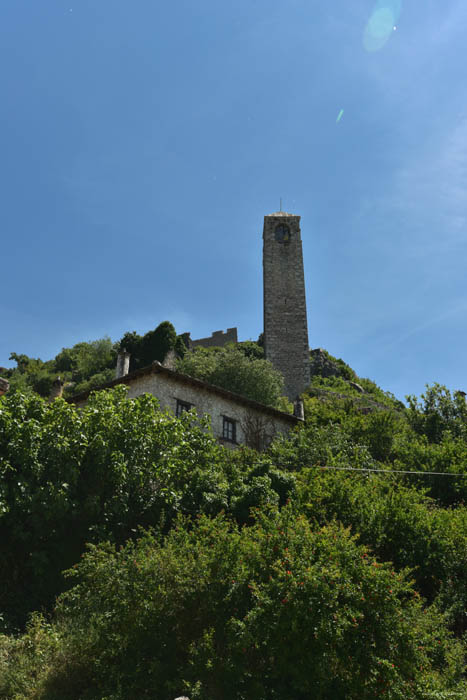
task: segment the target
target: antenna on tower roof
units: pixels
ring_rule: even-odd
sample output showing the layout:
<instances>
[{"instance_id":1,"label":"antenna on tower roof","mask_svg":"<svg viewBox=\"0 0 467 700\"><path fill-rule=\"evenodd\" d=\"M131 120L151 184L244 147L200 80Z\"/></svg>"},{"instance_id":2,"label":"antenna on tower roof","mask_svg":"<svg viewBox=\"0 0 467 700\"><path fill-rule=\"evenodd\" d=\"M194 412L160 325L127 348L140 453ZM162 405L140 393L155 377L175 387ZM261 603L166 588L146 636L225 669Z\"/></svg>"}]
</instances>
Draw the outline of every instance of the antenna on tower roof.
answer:
<instances>
[{"instance_id":1,"label":"antenna on tower roof","mask_svg":"<svg viewBox=\"0 0 467 700\"><path fill-rule=\"evenodd\" d=\"M280 198L280 210L278 211L282 212L282 198Z\"/></svg>"}]
</instances>

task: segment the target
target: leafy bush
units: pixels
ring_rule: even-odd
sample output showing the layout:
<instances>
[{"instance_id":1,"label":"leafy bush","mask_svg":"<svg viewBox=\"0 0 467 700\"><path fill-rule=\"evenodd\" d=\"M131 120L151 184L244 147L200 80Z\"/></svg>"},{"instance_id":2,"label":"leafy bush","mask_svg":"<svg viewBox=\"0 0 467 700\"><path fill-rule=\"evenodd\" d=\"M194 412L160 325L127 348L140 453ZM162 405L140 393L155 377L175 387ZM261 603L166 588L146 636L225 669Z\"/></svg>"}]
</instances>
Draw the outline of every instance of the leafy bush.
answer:
<instances>
[{"instance_id":1,"label":"leafy bush","mask_svg":"<svg viewBox=\"0 0 467 700\"><path fill-rule=\"evenodd\" d=\"M0 540L2 544L2 560L0 568L0 608L10 626L22 625L28 612L49 607L63 586L61 572L79 558L86 542L106 539L119 543L134 535L138 526L169 527L176 514L218 513L222 510L233 512L245 522L249 517L249 507L269 503L284 503L294 486L294 479L286 474L280 479L270 462L258 469L248 449L233 455L221 448L209 433L207 421L197 419L194 413L184 413L180 419L160 411L156 399L148 393L135 400L126 400L126 387L118 386L111 391L99 392L91 396L86 407L80 410L62 400L48 404L38 397L15 394L2 396L0 416Z\"/></svg>"},{"instance_id":2,"label":"leafy bush","mask_svg":"<svg viewBox=\"0 0 467 700\"><path fill-rule=\"evenodd\" d=\"M370 546L380 559L393 562L397 569L403 570L407 567L412 567L418 591L431 602L438 601L444 610L449 613L452 626L461 635L466 628L467 591L465 584L467 569L467 513L465 509L447 510L435 507L433 501L415 488L398 482L391 476L344 474L311 469L302 472L297 481L299 496L302 506L309 518L321 525L335 519L359 534L361 541Z\"/></svg>"},{"instance_id":3,"label":"leafy bush","mask_svg":"<svg viewBox=\"0 0 467 700\"><path fill-rule=\"evenodd\" d=\"M0 635L0 700L22 700L35 697L40 678L47 675L54 667L57 661L58 643L58 633L40 614L36 613L31 617L25 633L20 637ZM62 697L66 698L66 692Z\"/></svg>"},{"instance_id":4,"label":"leafy bush","mask_svg":"<svg viewBox=\"0 0 467 700\"><path fill-rule=\"evenodd\" d=\"M236 345L237 349L244 353L246 357L257 359L264 359L264 347L255 342L251 341L243 341Z\"/></svg>"},{"instance_id":5,"label":"leafy bush","mask_svg":"<svg viewBox=\"0 0 467 700\"><path fill-rule=\"evenodd\" d=\"M133 331L125 333L117 345L119 349L126 349L130 354L130 367L131 371L150 365L154 361L162 362L170 350L175 350L177 354L181 357L185 354L186 348L186 336L177 336L174 326L168 321L164 321L157 326L154 330L149 331L142 336Z\"/></svg>"},{"instance_id":6,"label":"leafy bush","mask_svg":"<svg viewBox=\"0 0 467 700\"><path fill-rule=\"evenodd\" d=\"M419 402L415 396L406 396L409 406L408 417L409 423L417 434L426 436L429 442L440 443L446 430L456 437L467 438L467 405L464 395L460 392L451 393L445 386L436 383L432 386L428 385Z\"/></svg>"},{"instance_id":7,"label":"leafy bush","mask_svg":"<svg viewBox=\"0 0 467 700\"><path fill-rule=\"evenodd\" d=\"M0 538L3 556L0 571L0 607L12 623L21 624L26 613L50 604L62 586L60 572L75 561L83 550L85 542L107 538L123 542L138 525L155 525L163 518L171 518L180 509L188 508L195 492L201 500L197 507L202 508L202 498L213 500L212 490L222 490L221 477L216 476L216 455L220 449L191 413L181 420L159 411L157 401L150 394L133 401L126 400L126 388L119 386L112 392L100 392L92 396L83 411L58 399L49 406L37 396L5 395L0 416ZM224 503L220 496L219 510Z\"/></svg>"},{"instance_id":8,"label":"leafy bush","mask_svg":"<svg viewBox=\"0 0 467 700\"><path fill-rule=\"evenodd\" d=\"M194 700L239 700L384 697L424 700L463 698L461 650L449 634L462 638L466 630L467 521L465 477L426 476L426 471L467 474L466 413L461 396L435 384L403 410L387 396L384 411L366 406L353 390L341 399L329 390L325 399L304 396L306 424L260 454L250 449L223 450L210 435L208 425L188 412L178 419L161 411L150 394L129 402L123 387L93 395L83 411L60 400L49 405L35 394L24 395L14 390L0 398L0 617L6 629L21 628L32 609L51 610L56 596L77 582L62 598L51 624L35 614L24 636L0 637L0 700L127 699L149 696L174 697L185 692ZM230 381L236 367L254 366L256 349L228 348L190 352L184 359L208 379L221 370ZM50 375L50 364L18 355L14 381L29 387ZM65 378L87 364L95 369L90 350L83 348L79 365L73 353L63 351L60 360ZM415 473L372 475L371 469L399 470ZM64 581L60 571L71 566L78 576ZM76 567L88 541L95 544ZM153 529L136 543L140 527Z\"/></svg>"},{"instance_id":9,"label":"leafy bush","mask_svg":"<svg viewBox=\"0 0 467 700\"><path fill-rule=\"evenodd\" d=\"M462 654L458 645L450 638L441 615L433 609L425 612L406 575L378 562L342 528L334 524L312 529L306 519L287 509L258 513L253 527L240 529L219 516L213 521L203 517L196 523L180 521L164 540L149 534L119 550L107 545L92 547L82 561L68 573L76 585L59 600L55 629L60 645L53 665L40 675L34 697L38 700L54 700L65 696L70 700L125 700L147 696L170 697L187 692L193 700L256 700L294 698L304 699L369 700L383 693L392 700L420 700L441 689L461 693Z\"/></svg>"},{"instance_id":10,"label":"leafy bush","mask_svg":"<svg viewBox=\"0 0 467 700\"><path fill-rule=\"evenodd\" d=\"M53 382L60 373L61 378L72 385L74 390L68 390L69 394L87 390L113 377L116 360L116 350L109 337L105 337L94 341L78 343L71 348L65 348L52 360L45 362L39 359L31 358L25 355L11 354L10 358L16 361L17 367L7 371L6 375L9 379L12 391L30 392L32 390L45 398L49 397Z\"/></svg>"},{"instance_id":11,"label":"leafy bush","mask_svg":"<svg viewBox=\"0 0 467 700\"><path fill-rule=\"evenodd\" d=\"M184 358L180 360L177 367L179 371L206 381L223 388L242 395L267 405L276 405L283 390L283 377L272 365L268 360L258 359L252 354L247 354L233 345L229 345L224 348L217 348L211 349L197 348L191 353L187 353Z\"/></svg>"}]
</instances>

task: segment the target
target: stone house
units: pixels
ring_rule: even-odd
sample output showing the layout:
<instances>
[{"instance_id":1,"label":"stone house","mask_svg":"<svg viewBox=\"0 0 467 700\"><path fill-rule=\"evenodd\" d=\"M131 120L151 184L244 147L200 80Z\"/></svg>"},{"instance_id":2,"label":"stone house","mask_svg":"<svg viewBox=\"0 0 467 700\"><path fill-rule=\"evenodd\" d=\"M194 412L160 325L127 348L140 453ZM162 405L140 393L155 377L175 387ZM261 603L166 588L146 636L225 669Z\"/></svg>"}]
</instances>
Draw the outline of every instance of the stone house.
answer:
<instances>
[{"instance_id":1,"label":"stone house","mask_svg":"<svg viewBox=\"0 0 467 700\"><path fill-rule=\"evenodd\" d=\"M122 384L128 385L128 398L135 398L145 393L152 393L159 401L162 409L170 409L177 417L184 411L195 409L200 416L210 415L213 435L222 444L228 447L244 445L260 450L265 449L277 434L286 434L294 427L302 422L302 404L295 404L295 415L288 414L245 397L176 371L156 361L144 368L128 373L129 359L128 353L120 353L117 367L117 378L96 388L100 390ZM85 405L90 392L84 392L67 400L79 406Z\"/></svg>"}]
</instances>

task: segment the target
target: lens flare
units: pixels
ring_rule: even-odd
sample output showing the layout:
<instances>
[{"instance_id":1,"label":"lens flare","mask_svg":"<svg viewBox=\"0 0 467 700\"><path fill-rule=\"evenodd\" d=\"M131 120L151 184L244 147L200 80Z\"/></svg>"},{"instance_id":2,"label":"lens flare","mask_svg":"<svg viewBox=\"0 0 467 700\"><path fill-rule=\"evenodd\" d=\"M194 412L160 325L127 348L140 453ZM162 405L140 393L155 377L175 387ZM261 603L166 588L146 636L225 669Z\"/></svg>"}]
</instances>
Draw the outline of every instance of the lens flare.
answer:
<instances>
[{"instance_id":1,"label":"lens flare","mask_svg":"<svg viewBox=\"0 0 467 700\"><path fill-rule=\"evenodd\" d=\"M344 111L345 110L341 109L336 120L336 123L340 122L341 118L342 119L344 112Z\"/></svg>"},{"instance_id":2,"label":"lens flare","mask_svg":"<svg viewBox=\"0 0 467 700\"><path fill-rule=\"evenodd\" d=\"M364 48L371 53L380 50L387 42L394 31L401 12L402 4L402 0L377 0L375 6L368 22L365 28L363 40Z\"/></svg>"}]
</instances>

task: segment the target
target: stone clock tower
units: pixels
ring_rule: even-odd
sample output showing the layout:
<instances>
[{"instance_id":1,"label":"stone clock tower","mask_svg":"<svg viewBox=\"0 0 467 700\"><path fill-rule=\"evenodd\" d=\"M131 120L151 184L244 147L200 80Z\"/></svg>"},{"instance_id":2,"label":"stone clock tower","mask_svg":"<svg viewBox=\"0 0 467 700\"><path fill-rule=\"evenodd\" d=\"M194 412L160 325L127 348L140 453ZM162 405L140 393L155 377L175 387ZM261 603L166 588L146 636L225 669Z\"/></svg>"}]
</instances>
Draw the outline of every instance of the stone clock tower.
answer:
<instances>
[{"instance_id":1,"label":"stone clock tower","mask_svg":"<svg viewBox=\"0 0 467 700\"><path fill-rule=\"evenodd\" d=\"M304 274L300 225L300 217L282 211L264 217L263 244L264 329L265 357L283 374L285 382L285 393L290 400L295 400L310 383L310 368Z\"/></svg>"}]
</instances>

